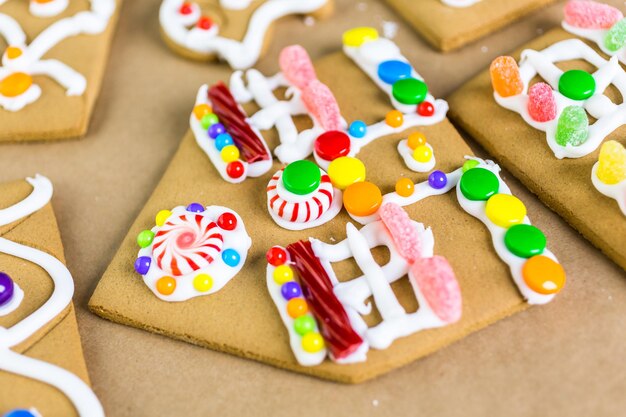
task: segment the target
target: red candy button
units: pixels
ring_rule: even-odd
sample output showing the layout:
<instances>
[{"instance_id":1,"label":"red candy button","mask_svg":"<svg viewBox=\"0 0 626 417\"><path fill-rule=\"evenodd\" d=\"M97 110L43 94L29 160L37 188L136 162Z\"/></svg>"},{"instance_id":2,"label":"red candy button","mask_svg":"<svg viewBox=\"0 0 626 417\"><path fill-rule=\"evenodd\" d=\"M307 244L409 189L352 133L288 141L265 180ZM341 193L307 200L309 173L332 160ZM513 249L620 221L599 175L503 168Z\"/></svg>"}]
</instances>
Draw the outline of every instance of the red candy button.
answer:
<instances>
[{"instance_id":1,"label":"red candy button","mask_svg":"<svg viewBox=\"0 0 626 417\"><path fill-rule=\"evenodd\" d=\"M208 17L201 17L198 22L197 25L198 28L205 30L209 30L213 25L213 21Z\"/></svg>"},{"instance_id":2,"label":"red candy button","mask_svg":"<svg viewBox=\"0 0 626 417\"><path fill-rule=\"evenodd\" d=\"M243 175L245 170L244 167L243 163L240 161L235 161L228 163L228 164L226 168L226 172L229 177L235 179L239 178Z\"/></svg>"},{"instance_id":3,"label":"red candy button","mask_svg":"<svg viewBox=\"0 0 626 417\"><path fill-rule=\"evenodd\" d=\"M217 221L217 225L222 229L225 230L230 231L234 230L237 226L237 220L236 216L232 213L228 212L224 212L221 216L220 215Z\"/></svg>"},{"instance_id":4,"label":"red candy button","mask_svg":"<svg viewBox=\"0 0 626 417\"><path fill-rule=\"evenodd\" d=\"M284 264L287 260L287 252L281 247L275 246L270 248L266 254L266 258L269 264L273 266L279 266Z\"/></svg>"},{"instance_id":5,"label":"red candy button","mask_svg":"<svg viewBox=\"0 0 626 417\"><path fill-rule=\"evenodd\" d=\"M338 131L328 131L319 136L316 140L315 145L315 153L321 158L327 161L332 161L339 157L348 155L350 151L350 138L346 133Z\"/></svg>"},{"instance_id":6,"label":"red candy button","mask_svg":"<svg viewBox=\"0 0 626 417\"><path fill-rule=\"evenodd\" d=\"M417 113L422 116L429 117L433 115L435 111L433 104L429 102L425 101L421 103L420 103L417 108Z\"/></svg>"},{"instance_id":7,"label":"red candy button","mask_svg":"<svg viewBox=\"0 0 626 417\"><path fill-rule=\"evenodd\" d=\"M188 15L192 13L192 6L190 3L186 2L180 6L179 13L183 15Z\"/></svg>"}]
</instances>

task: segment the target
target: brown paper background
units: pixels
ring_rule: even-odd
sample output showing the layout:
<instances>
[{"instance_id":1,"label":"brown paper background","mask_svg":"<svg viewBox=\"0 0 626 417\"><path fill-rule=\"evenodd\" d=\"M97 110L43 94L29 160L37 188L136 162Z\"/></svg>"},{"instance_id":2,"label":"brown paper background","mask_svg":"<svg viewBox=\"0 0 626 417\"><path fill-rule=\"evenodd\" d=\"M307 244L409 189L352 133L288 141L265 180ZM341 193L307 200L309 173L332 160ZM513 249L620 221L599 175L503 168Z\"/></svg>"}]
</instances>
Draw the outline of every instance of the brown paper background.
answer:
<instances>
[{"instance_id":1,"label":"brown paper background","mask_svg":"<svg viewBox=\"0 0 626 417\"><path fill-rule=\"evenodd\" d=\"M411 26L433 46L442 51L449 51L474 41L511 23L539 8L555 2L557 0L485 0L468 7L460 8L447 6L439 0L386 0Z\"/></svg>"},{"instance_id":2,"label":"brown paper background","mask_svg":"<svg viewBox=\"0 0 626 417\"><path fill-rule=\"evenodd\" d=\"M199 84L228 76L228 68L187 61L172 54L160 39L157 16L158 0L125 2L102 92L87 139L54 144L10 145L0 146L0 177L7 180L43 172L53 179L57 191L53 200L69 264L76 281L76 307L84 350L94 388L110 416L183 415L187 416L296 415L368 416L389 415L472 416L621 416L626 405L624 394L626 366L625 357L626 274L509 176L505 178L515 194L526 202L534 223L547 232L560 260L568 269L570 282L554 304L533 308L490 326L426 358L370 382L354 386L326 382L102 320L85 309L88 300L132 224L150 197L189 126L186 120ZM512 50L560 22L562 2L532 15L475 44L446 55L437 54L395 14L377 1L339 1L335 17L307 28L299 19L282 21L276 28L276 40L258 67L265 72L275 72L278 51L296 39L316 58L337 49L342 31L357 24L380 27L383 20L399 22L397 42L426 79L436 96L446 96L488 65L494 57Z\"/></svg>"},{"instance_id":3,"label":"brown paper background","mask_svg":"<svg viewBox=\"0 0 626 417\"><path fill-rule=\"evenodd\" d=\"M596 190L591 181L591 169L598 159L600 148L585 157L558 160L548 146L545 133L528 126L518 115L499 106L494 100L489 73L485 72L471 81L452 96L450 102L452 109L451 114L461 126L509 169L550 207L558 213L619 265L626 269L626 220L615 200L605 197ZM561 40L573 38L562 29L555 29L534 41L523 48L540 50ZM625 144L626 127L620 127L607 137ZM595 67L583 61L560 64L569 66L563 68L577 68L595 71ZM484 123L486 115L496 119L493 123ZM518 60L521 49L513 54Z\"/></svg>"},{"instance_id":4,"label":"brown paper background","mask_svg":"<svg viewBox=\"0 0 626 417\"><path fill-rule=\"evenodd\" d=\"M103 75L106 71L106 63L109 52L109 45L114 34L119 8L110 20L106 30L99 35L81 35L68 38L60 42L41 58L44 59L58 59L83 75L87 80L87 86L84 95L68 97L65 89L52 79L44 75L34 76L34 82L40 86L42 91L39 99L17 112L10 112L0 108L0 142L30 141L51 140L78 137L84 135L87 129L95 101L99 93ZM43 30L59 19L75 15L77 12L88 9L90 3L86 0L72 0L66 10L57 16L49 18L41 18L31 15L28 9L29 1L11 0L0 6L0 11L16 19L26 34L28 44ZM0 37L0 50L3 54L6 46L4 39Z\"/></svg>"}]
</instances>

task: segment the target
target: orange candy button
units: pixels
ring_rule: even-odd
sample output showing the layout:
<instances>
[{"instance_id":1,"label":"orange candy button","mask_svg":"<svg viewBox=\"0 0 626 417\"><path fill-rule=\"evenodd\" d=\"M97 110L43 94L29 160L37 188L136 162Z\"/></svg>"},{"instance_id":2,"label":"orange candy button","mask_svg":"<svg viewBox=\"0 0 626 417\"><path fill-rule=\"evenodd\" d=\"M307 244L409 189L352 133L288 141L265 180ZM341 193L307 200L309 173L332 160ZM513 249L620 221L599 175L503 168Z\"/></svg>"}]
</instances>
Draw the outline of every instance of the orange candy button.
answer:
<instances>
[{"instance_id":1,"label":"orange candy button","mask_svg":"<svg viewBox=\"0 0 626 417\"><path fill-rule=\"evenodd\" d=\"M212 107L206 104L199 104L194 107L193 112L197 120L201 120L203 116L208 115L206 114L212 113Z\"/></svg>"},{"instance_id":2,"label":"orange candy button","mask_svg":"<svg viewBox=\"0 0 626 417\"><path fill-rule=\"evenodd\" d=\"M399 127L403 124L403 115L400 111L396 110L392 110L386 114L385 121L388 126L396 128Z\"/></svg>"},{"instance_id":3,"label":"orange candy button","mask_svg":"<svg viewBox=\"0 0 626 417\"><path fill-rule=\"evenodd\" d=\"M301 298L293 298L288 301L287 306L287 311L290 317L295 318L302 316L308 312L308 306L305 300Z\"/></svg>"},{"instance_id":4,"label":"orange candy button","mask_svg":"<svg viewBox=\"0 0 626 417\"><path fill-rule=\"evenodd\" d=\"M344 190L343 199L344 206L349 213L355 216L362 217L374 214L380 207L382 203L382 194L379 188L371 182L363 181L351 185Z\"/></svg>"},{"instance_id":5,"label":"orange candy button","mask_svg":"<svg viewBox=\"0 0 626 417\"><path fill-rule=\"evenodd\" d=\"M502 97L508 97L517 95L522 93L523 89L523 84L520 73L519 68L515 59L509 56L501 56L494 59L490 67L490 72L493 89Z\"/></svg>"},{"instance_id":6,"label":"orange candy button","mask_svg":"<svg viewBox=\"0 0 626 417\"><path fill-rule=\"evenodd\" d=\"M6 49L6 54L9 59L13 59L17 58L22 55L22 51L20 48L11 46Z\"/></svg>"},{"instance_id":7,"label":"orange candy button","mask_svg":"<svg viewBox=\"0 0 626 417\"><path fill-rule=\"evenodd\" d=\"M33 81L31 76L25 73L21 72L17 72L8 76L0 81L0 95L7 97L15 97L20 95L24 93L31 86Z\"/></svg>"},{"instance_id":8,"label":"orange candy button","mask_svg":"<svg viewBox=\"0 0 626 417\"><path fill-rule=\"evenodd\" d=\"M537 255L528 259L522 268L522 277L530 289L540 294L548 295L557 293L564 287L566 280L565 272L560 264L545 256L541 255Z\"/></svg>"},{"instance_id":9,"label":"orange candy button","mask_svg":"<svg viewBox=\"0 0 626 417\"><path fill-rule=\"evenodd\" d=\"M402 197L408 197L412 195L414 191L414 185L413 181L408 178L404 177L399 179L396 183L395 188L396 193Z\"/></svg>"},{"instance_id":10,"label":"orange candy button","mask_svg":"<svg viewBox=\"0 0 626 417\"><path fill-rule=\"evenodd\" d=\"M157 290L160 294L165 295L165 296L170 295L175 291L176 287L176 281L174 278L167 276L161 278L156 282L156 286Z\"/></svg>"}]
</instances>

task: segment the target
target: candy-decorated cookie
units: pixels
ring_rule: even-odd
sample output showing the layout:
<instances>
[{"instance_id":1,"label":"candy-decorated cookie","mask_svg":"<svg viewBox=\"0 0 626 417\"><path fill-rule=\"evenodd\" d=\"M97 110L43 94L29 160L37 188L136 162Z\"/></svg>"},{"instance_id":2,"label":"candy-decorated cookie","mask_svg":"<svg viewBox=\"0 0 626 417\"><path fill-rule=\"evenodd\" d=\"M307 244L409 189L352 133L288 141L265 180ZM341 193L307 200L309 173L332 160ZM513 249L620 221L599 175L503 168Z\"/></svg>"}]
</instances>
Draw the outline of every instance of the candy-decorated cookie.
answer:
<instances>
[{"instance_id":1,"label":"candy-decorated cookie","mask_svg":"<svg viewBox=\"0 0 626 417\"><path fill-rule=\"evenodd\" d=\"M345 32L343 49L312 64L303 48L291 45L280 54L280 73L268 77L255 70L234 74L228 86L218 83L202 88L190 117L191 127L162 180L132 228L89 302L91 310L107 319L314 376L349 383L370 379L424 356L495 321L534 304L549 302L565 283L563 269L547 247L545 234L529 222L524 204L509 193L494 164L464 157L472 153L445 117L448 104L428 90L428 84L402 55L399 47L370 28L359 28ZM241 270L223 288L212 294L174 303L160 300L136 271L138 235L152 227L160 210L180 205L182 201L229 208L243 221L252 242ZM419 173L408 168L397 147L401 142L425 161L437 154L432 166ZM235 181L228 174L228 163L241 162L244 179ZM228 145L239 159L216 158ZM158 231L153 229L151 268L159 255L154 252ZM252 146L258 149L258 160L244 155ZM187 254L177 239L171 253Z\"/></svg>"},{"instance_id":2,"label":"candy-decorated cookie","mask_svg":"<svg viewBox=\"0 0 626 417\"><path fill-rule=\"evenodd\" d=\"M93 417L105 416L101 406L90 387L79 338L72 301L74 286L72 276L63 263L63 248L50 202L53 190L51 182L45 177L39 175L25 180L0 185L0 393L0 410L8 416L70 416Z\"/></svg>"},{"instance_id":3,"label":"candy-decorated cookie","mask_svg":"<svg viewBox=\"0 0 626 417\"><path fill-rule=\"evenodd\" d=\"M587 43L558 28L541 37L513 55L495 58L488 71L471 81L451 97L451 114L459 124L548 205L622 267L626 268L626 218L622 212L625 202L623 183L626 157L623 150L626 117L622 97L626 90L626 73L615 55L611 59ZM596 7L584 0L566 4L567 21L571 24L589 25L592 20L599 22ZM602 15L611 22L615 20L613 9L605 9Z\"/></svg>"},{"instance_id":4,"label":"candy-decorated cookie","mask_svg":"<svg viewBox=\"0 0 626 417\"><path fill-rule=\"evenodd\" d=\"M27 0L7 0L0 5L0 37L6 46L2 52L0 68L0 141L53 140L82 136L86 132L93 107L100 88L120 0L92 0L79 4L61 0L46 1L32 0L26 8Z\"/></svg>"}]
</instances>

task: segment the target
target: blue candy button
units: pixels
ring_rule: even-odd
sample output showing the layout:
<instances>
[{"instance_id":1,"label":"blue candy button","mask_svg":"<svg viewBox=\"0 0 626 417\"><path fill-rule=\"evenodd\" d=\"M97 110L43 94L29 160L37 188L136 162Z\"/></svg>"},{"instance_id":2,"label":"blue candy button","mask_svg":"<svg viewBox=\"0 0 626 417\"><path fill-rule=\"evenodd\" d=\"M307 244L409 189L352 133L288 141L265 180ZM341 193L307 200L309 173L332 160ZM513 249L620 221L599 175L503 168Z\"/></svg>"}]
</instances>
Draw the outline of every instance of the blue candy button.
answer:
<instances>
[{"instance_id":1,"label":"blue candy button","mask_svg":"<svg viewBox=\"0 0 626 417\"><path fill-rule=\"evenodd\" d=\"M388 60L390 61L385 61L379 64L377 73L379 78L384 82L388 84L393 84L397 81L403 79L411 77L411 66L405 62L397 60Z\"/></svg>"}]
</instances>

